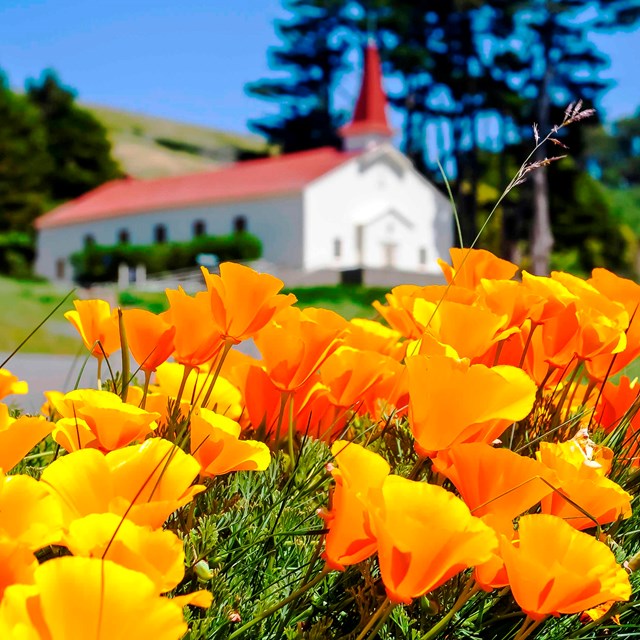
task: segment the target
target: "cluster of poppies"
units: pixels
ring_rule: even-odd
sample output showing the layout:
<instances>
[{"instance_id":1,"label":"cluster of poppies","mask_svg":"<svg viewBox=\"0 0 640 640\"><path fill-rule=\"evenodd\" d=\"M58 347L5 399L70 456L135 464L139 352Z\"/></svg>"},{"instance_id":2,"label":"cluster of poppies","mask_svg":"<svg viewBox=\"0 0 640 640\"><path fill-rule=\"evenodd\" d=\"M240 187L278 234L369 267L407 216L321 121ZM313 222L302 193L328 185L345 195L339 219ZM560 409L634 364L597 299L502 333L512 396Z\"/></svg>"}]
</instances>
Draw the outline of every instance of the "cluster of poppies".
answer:
<instances>
[{"instance_id":1,"label":"cluster of poppies","mask_svg":"<svg viewBox=\"0 0 640 640\"><path fill-rule=\"evenodd\" d=\"M325 524L324 552L327 569L343 571L376 555L379 574L390 604L401 604L430 593L464 571L471 577L462 597L508 587L529 621L580 612L631 597L628 572L618 561L602 528L631 517L633 497L612 479L617 468L640 468L638 399L640 387L626 376L612 380L640 354L640 286L600 268L586 281L565 273L534 277L485 251L452 249L452 265L441 264L447 285L395 287L376 308L385 323L361 319L347 321L327 309L299 309L278 279L229 262L221 265L219 274L204 273L207 290L190 296L182 290L167 291L168 311L158 315L142 310L113 310L102 300L77 301L67 316L98 363L98 388L47 393L42 416L12 418L6 405L0 404L0 637L5 638L91 638L132 637L180 638L186 630L182 606L210 606L212 596L204 591L166 598L186 576L183 542L164 526L178 511L192 520L194 503L216 477L236 471L264 471L280 448L294 458L307 437L330 444L333 461L327 468L333 480L328 507L320 512ZM390 428L410 432L417 460L409 478L393 472L380 444ZM47 436L62 452L36 478L11 472ZM26 391L26 385L4 370L0 371L0 397ZM250 357L236 346L252 338L262 358ZM121 374L114 375L113 355L122 348Z\"/></svg>"}]
</instances>

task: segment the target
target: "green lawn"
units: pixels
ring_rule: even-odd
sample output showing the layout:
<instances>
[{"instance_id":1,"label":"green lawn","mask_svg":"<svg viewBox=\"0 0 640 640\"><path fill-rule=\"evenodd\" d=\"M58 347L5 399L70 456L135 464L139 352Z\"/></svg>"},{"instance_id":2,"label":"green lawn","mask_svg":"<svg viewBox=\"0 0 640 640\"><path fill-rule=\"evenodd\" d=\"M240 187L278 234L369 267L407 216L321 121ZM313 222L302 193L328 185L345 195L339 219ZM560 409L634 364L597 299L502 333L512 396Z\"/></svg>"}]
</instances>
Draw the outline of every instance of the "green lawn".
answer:
<instances>
[{"instance_id":1,"label":"green lawn","mask_svg":"<svg viewBox=\"0 0 640 640\"><path fill-rule=\"evenodd\" d=\"M48 284L14 280L0 277L0 351L10 353L43 320L68 292L54 287ZM62 314L73 307L72 301L74 296L70 296L46 323L28 341L21 350L25 352L71 354L78 353L79 339L73 335L74 332Z\"/></svg>"}]
</instances>

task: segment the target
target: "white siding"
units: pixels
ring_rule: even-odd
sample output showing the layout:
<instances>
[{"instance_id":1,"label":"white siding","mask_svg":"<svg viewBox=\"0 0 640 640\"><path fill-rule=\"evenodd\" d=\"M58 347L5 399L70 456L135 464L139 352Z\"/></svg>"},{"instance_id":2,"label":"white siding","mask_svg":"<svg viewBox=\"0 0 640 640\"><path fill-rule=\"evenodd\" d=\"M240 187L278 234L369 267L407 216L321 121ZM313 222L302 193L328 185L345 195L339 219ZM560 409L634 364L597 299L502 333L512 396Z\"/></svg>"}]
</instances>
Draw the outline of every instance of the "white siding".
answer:
<instances>
[{"instance_id":1,"label":"white siding","mask_svg":"<svg viewBox=\"0 0 640 640\"><path fill-rule=\"evenodd\" d=\"M305 223L304 227L305 255L304 265L307 270L359 267L382 268L391 266L396 269L431 274L440 274L437 258L448 259L448 251L453 241L453 220L451 207L445 197L432 185L418 174L404 157L390 148L378 148L354 159L310 184L305 191ZM335 240L341 240L341 257L335 257ZM358 226L361 226L362 251L358 250ZM426 254L426 261L421 263L421 250Z\"/></svg>"},{"instance_id":2,"label":"white siding","mask_svg":"<svg viewBox=\"0 0 640 640\"><path fill-rule=\"evenodd\" d=\"M86 235L91 235L97 244L108 245L116 244L120 230L128 230L130 243L136 245L153 245L155 225L163 224L167 227L167 241L185 242L193 238L193 224L200 220L205 222L207 235L225 235L232 232L235 219L240 215L246 219L246 230L260 238L263 244L263 260L292 268L301 268L303 262L302 195L291 195L259 200L250 200L177 210L154 211L40 230L38 234L36 268L37 273L51 279L56 279L56 264L59 259L66 262L65 279L71 279L72 271L68 259L70 255L82 249Z\"/></svg>"}]
</instances>

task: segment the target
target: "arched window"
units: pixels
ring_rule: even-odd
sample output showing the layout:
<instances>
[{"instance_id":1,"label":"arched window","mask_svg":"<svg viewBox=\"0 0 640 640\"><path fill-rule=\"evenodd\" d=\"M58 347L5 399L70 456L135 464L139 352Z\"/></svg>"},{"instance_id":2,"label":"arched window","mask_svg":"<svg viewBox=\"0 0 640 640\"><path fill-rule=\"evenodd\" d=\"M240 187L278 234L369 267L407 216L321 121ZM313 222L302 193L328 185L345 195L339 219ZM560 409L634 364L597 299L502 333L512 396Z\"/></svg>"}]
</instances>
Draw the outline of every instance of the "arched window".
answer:
<instances>
[{"instance_id":1,"label":"arched window","mask_svg":"<svg viewBox=\"0 0 640 640\"><path fill-rule=\"evenodd\" d=\"M193 237L195 238L206 235L206 223L201 220L196 220L193 224Z\"/></svg>"},{"instance_id":2,"label":"arched window","mask_svg":"<svg viewBox=\"0 0 640 640\"><path fill-rule=\"evenodd\" d=\"M247 231L247 220L245 216L239 215L234 218L233 223L233 229L234 233L241 233Z\"/></svg>"},{"instance_id":3,"label":"arched window","mask_svg":"<svg viewBox=\"0 0 640 640\"><path fill-rule=\"evenodd\" d=\"M95 238L92 234L89 234L85 235L83 240L85 248L93 246L96 244Z\"/></svg>"},{"instance_id":4,"label":"arched window","mask_svg":"<svg viewBox=\"0 0 640 640\"><path fill-rule=\"evenodd\" d=\"M336 258L340 258L342 254L342 243L341 239L337 238L335 240L334 238L333 249L334 257Z\"/></svg>"},{"instance_id":5,"label":"arched window","mask_svg":"<svg viewBox=\"0 0 640 640\"><path fill-rule=\"evenodd\" d=\"M130 241L130 236L129 231L125 229L121 229L118 233L118 243L121 244L128 244Z\"/></svg>"},{"instance_id":6,"label":"arched window","mask_svg":"<svg viewBox=\"0 0 640 640\"><path fill-rule=\"evenodd\" d=\"M161 244L166 242L168 237L167 230L166 226L162 224L159 224L154 227L154 243Z\"/></svg>"}]
</instances>

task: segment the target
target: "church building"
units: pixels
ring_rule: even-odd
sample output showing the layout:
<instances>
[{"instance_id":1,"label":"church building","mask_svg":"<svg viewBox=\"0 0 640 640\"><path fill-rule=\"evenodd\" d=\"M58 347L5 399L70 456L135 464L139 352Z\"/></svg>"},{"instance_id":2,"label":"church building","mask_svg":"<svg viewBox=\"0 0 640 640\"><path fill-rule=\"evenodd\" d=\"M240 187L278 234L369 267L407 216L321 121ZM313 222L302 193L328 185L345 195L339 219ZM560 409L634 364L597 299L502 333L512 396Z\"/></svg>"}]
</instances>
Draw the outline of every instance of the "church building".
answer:
<instances>
[{"instance_id":1,"label":"church building","mask_svg":"<svg viewBox=\"0 0 640 640\"><path fill-rule=\"evenodd\" d=\"M214 171L159 179L123 179L112 181L41 216L38 221L36 272L52 280L71 280L73 275L69 257L91 241L104 246L125 243L150 246L170 241L185 242L199 235L224 235L244 229L258 237L263 245L263 263L259 268L283 278L287 284L315 284L337 282L341 273L360 269L375 275L364 282L389 286L403 282L425 283L440 274L437 258L448 259L448 251L453 243L453 213L447 197L415 170L409 159L393 146L378 50L372 43L365 50L362 85L351 122L342 128L343 150L328 147L234 164Z\"/></svg>"}]
</instances>

